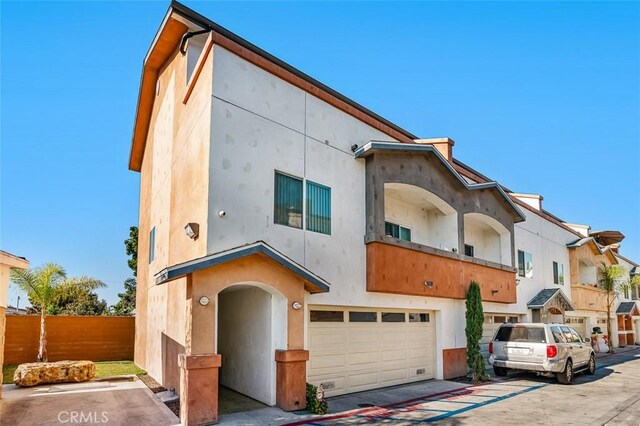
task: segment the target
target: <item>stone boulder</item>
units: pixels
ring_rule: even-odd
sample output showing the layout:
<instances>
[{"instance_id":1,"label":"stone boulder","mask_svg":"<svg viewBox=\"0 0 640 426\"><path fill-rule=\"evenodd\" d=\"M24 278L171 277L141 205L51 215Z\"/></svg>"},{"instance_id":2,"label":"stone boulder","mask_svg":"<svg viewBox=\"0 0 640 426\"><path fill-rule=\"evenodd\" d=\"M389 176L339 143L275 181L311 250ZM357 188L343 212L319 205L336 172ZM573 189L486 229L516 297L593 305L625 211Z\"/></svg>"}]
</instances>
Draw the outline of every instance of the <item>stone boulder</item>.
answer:
<instances>
[{"instance_id":1,"label":"stone boulder","mask_svg":"<svg viewBox=\"0 0 640 426\"><path fill-rule=\"evenodd\" d=\"M83 382L92 379L95 375L95 363L90 361L61 361L57 362L51 362L29 363L19 365L15 372L13 381L15 385L28 387L43 384Z\"/></svg>"}]
</instances>

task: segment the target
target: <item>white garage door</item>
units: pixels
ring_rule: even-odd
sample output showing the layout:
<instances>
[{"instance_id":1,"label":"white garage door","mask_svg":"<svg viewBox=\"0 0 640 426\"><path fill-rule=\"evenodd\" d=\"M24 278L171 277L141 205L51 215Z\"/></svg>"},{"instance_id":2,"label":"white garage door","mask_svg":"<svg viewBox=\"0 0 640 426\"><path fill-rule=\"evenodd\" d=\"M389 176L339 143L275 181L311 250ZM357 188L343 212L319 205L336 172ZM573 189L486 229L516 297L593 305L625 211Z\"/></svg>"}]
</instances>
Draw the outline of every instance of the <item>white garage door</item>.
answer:
<instances>
[{"instance_id":1,"label":"white garage door","mask_svg":"<svg viewBox=\"0 0 640 426\"><path fill-rule=\"evenodd\" d=\"M587 337L591 337L591 334L586 334L586 319L581 317L565 317L565 322L576 330L583 338Z\"/></svg>"},{"instance_id":2,"label":"white garage door","mask_svg":"<svg viewBox=\"0 0 640 426\"><path fill-rule=\"evenodd\" d=\"M486 362L488 359L489 354L488 347L495 333L498 329L500 325L506 322L516 323L519 322L519 317L505 314L484 314L483 332L480 344L481 353Z\"/></svg>"},{"instance_id":3,"label":"white garage door","mask_svg":"<svg viewBox=\"0 0 640 426\"><path fill-rule=\"evenodd\" d=\"M345 308L310 307L309 342L310 358L308 376L308 381L313 384L323 384L326 396L331 396L422 380L435 378L435 334L434 313L429 311L367 310L353 310Z\"/></svg>"}]
</instances>

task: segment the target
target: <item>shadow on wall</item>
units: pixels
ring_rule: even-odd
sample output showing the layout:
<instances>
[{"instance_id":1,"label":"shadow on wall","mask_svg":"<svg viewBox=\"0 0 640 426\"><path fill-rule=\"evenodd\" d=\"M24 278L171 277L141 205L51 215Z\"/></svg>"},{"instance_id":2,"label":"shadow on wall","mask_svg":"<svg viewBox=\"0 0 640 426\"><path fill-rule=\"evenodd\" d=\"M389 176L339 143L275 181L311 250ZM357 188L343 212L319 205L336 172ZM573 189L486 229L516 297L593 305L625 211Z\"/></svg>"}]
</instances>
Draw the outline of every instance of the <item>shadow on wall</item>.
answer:
<instances>
[{"instance_id":1,"label":"shadow on wall","mask_svg":"<svg viewBox=\"0 0 640 426\"><path fill-rule=\"evenodd\" d=\"M162 376L163 386L167 389L174 391L174 393L179 394L180 392L180 370L178 364L178 355L185 352L184 346L180 344L162 332L162 363L163 367Z\"/></svg>"}]
</instances>

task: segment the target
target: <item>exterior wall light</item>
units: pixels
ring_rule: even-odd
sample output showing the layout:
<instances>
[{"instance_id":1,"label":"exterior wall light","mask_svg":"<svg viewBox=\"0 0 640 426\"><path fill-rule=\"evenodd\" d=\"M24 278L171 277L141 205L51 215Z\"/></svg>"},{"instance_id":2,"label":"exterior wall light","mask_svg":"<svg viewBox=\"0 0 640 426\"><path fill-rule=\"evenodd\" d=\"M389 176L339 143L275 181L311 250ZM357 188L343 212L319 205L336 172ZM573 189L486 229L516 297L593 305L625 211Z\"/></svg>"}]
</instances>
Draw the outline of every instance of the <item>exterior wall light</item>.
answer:
<instances>
[{"instance_id":1,"label":"exterior wall light","mask_svg":"<svg viewBox=\"0 0 640 426\"><path fill-rule=\"evenodd\" d=\"M302 306L300 302L296 301L295 300L292 304L292 308L295 310L299 310Z\"/></svg>"},{"instance_id":2,"label":"exterior wall light","mask_svg":"<svg viewBox=\"0 0 640 426\"><path fill-rule=\"evenodd\" d=\"M498 293L500 291L496 289L492 289L492 295L494 295Z\"/></svg>"},{"instance_id":3,"label":"exterior wall light","mask_svg":"<svg viewBox=\"0 0 640 426\"><path fill-rule=\"evenodd\" d=\"M425 281L424 284L426 287L431 288L433 287L433 282L431 281Z\"/></svg>"},{"instance_id":4,"label":"exterior wall light","mask_svg":"<svg viewBox=\"0 0 640 426\"><path fill-rule=\"evenodd\" d=\"M189 223L184 227L185 233L189 238L195 240L198 238L199 234L199 224L197 223Z\"/></svg>"},{"instance_id":5,"label":"exterior wall light","mask_svg":"<svg viewBox=\"0 0 640 426\"><path fill-rule=\"evenodd\" d=\"M202 296L201 298L200 296L199 302L202 306L206 306L208 305L210 301L208 297L204 296Z\"/></svg>"}]
</instances>

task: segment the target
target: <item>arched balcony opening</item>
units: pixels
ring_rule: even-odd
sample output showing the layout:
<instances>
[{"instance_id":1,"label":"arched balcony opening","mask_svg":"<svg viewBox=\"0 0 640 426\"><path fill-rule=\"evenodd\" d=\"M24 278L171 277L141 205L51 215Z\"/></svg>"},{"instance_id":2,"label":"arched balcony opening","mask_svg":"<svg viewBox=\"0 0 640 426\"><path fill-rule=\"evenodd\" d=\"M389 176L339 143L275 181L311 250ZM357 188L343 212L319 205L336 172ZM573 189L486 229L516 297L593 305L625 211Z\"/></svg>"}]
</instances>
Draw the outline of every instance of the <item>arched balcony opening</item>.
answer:
<instances>
[{"instance_id":1,"label":"arched balcony opening","mask_svg":"<svg viewBox=\"0 0 640 426\"><path fill-rule=\"evenodd\" d=\"M385 234L403 240L409 241L447 251L458 251L458 216L456 210L443 200L429 191L412 185L397 183L384 183L384 192Z\"/></svg>"},{"instance_id":2,"label":"arched balcony opening","mask_svg":"<svg viewBox=\"0 0 640 426\"><path fill-rule=\"evenodd\" d=\"M512 266L511 236L509 230L494 218L480 213L468 213L464 215L464 241L465 245L463 253L468 256L477 258L509 266Z\"/></svg>"}]
</instances>

